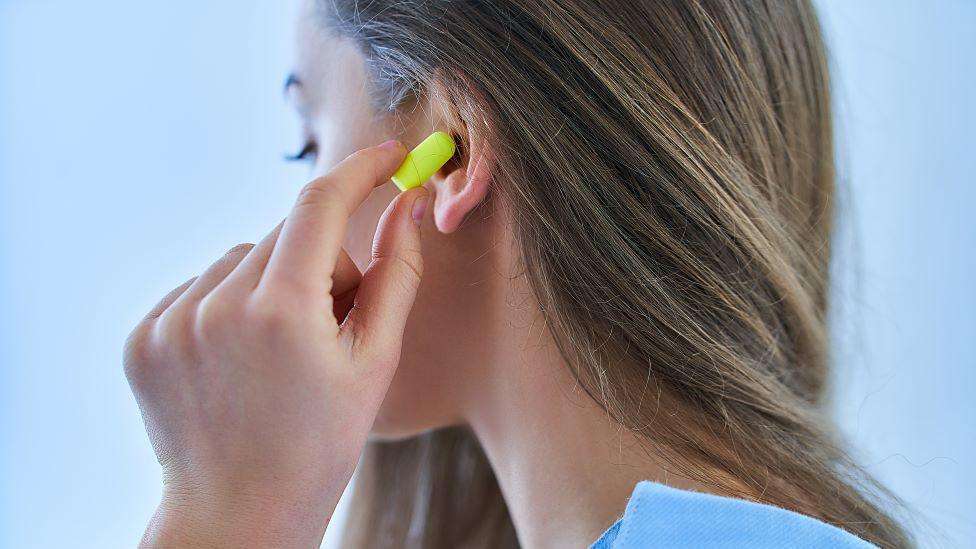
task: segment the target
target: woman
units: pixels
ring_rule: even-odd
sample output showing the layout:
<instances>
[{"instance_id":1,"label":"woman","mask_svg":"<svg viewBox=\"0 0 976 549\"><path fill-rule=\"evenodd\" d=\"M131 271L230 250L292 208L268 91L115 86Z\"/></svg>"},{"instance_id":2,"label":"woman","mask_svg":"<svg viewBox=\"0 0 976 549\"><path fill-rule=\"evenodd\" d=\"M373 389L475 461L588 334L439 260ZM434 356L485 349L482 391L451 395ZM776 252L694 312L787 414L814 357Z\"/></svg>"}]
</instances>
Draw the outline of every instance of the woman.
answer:
<instances>
[{"instance_id":1,"label":"woman","mask_svg":"<svg viewBox=\"0 0 976 549\"><path fill-rule=\"evenodd\" d=\"M571 0L451 1L309 0L300 19L298 67L287 88L305 122L308 143L298 157L314 163L318 177L304 189L287 219L257 246L236 247L201 275L168 295L135 330L127 345L126 368L165 474L164 497L143 541L148 546L316 547L365 447L344 547L428 547L861 546L904 547L912 541L884 509L891 496L850 460L834 437L823 406L829 359L826 325L833 180L827 70L815 13L803 0L650 2ZM437 129L454 134L460 150L424 187L399 194L388 180L410 147Z\"/></svg>"}]
</instances>

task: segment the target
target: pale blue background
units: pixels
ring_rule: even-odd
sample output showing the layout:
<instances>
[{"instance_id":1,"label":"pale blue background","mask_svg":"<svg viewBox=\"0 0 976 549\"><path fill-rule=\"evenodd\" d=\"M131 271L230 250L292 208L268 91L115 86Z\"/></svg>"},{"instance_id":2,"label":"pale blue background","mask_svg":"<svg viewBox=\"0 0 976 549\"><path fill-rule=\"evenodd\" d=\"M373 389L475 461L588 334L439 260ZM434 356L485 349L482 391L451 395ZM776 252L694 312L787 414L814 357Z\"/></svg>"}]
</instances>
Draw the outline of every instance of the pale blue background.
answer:
<instances>
[{"instance_id":1,"label":"pale blue background","mask_svg":"<svg viewBox=\"0 0 976 549\"><path fill-rule=\"evenodd\" d=\"M298 143L297 124L281 98L281 83L289 68L293 7L290 2L210 0L151 3L103 0L0 0L0 445L0 547L119 547L135 545L159 495L159 472L120 368L120 349L126 333L155 300L238 242L257 240L285 214L305 174L305 167L285 165L280 157ZM976 2L821 1L832 48L837 87L840 166L852 193L841 201L853 218L842 224L842 261L837 264L838 415L869 467L927 517L922 533L931 546L976 546L974 411L976 300L972 274L976 253L973 129L976 125Z\"/></svg>"}]
</instances>

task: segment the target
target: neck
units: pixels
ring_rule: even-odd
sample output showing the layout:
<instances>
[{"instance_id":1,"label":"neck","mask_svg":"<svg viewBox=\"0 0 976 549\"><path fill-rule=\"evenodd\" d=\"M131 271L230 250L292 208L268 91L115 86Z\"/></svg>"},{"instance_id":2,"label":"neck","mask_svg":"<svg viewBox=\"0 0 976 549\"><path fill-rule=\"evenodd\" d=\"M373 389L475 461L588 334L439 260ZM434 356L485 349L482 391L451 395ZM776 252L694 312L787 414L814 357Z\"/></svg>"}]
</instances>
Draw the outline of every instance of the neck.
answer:
<instances>
[{"instance_id":1,"label":"neck","mask_svg":"<svg viewBox=\"0 0 976 549\"><path fill-rule=\"evenodd\" d=\"M551 336L538 319L531 319L528 323L513 321L505 328L511 332L496 340L514 342L510 348L504 349L492 361L495 367L487 384L480 387L466 416L493 467L521 543L524 547L587 547L621 516L636 483L642 480L652 480L690 488L689 483L668 476L634 434L611 419L607 413L579 387L557 349Z\"/></svg>"}]
</instances>

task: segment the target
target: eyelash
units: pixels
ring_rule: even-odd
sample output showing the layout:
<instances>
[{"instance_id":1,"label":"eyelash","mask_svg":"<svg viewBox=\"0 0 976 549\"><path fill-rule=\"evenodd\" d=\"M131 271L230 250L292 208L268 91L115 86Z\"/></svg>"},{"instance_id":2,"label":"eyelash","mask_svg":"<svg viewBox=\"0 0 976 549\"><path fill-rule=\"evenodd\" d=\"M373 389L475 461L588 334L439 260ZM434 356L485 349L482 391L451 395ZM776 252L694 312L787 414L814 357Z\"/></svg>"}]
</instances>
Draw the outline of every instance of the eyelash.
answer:
<instances>
[{"instance_id":1,"label":"eyelash","mask_svg":"<svg viewBox=\"0 0 976 549\"><path fill-rule=\"evenodd\" d=\"M298 162L308 160L313 161L318 152L318 146L316 142L310 139L297 154L286 156L286 160L289 161Z\"/></svg>"}]
</instances>

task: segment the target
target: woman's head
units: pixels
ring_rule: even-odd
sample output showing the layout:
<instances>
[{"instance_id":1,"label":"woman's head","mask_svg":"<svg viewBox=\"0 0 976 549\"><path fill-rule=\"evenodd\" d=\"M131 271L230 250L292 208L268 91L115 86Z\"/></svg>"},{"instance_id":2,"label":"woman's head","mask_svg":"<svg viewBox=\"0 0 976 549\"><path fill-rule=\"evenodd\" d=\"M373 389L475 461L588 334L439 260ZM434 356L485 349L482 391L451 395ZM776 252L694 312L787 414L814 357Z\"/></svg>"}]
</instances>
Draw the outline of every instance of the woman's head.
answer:
<instances>
[{"instance_id":1,"label":"woman's head","mask_svg":"<svg viewBox=\"0 0 976 549\"><path fill-rule=\"evenodd\" d=\"M456 400L479 375L493 335L479 331L507 298L482 281L490 274L524 280L532 301L583 388L618 421L665 454L675 469L729 493L761 499L819 517L882 545L904 544L903 532L861 492L874 486L832 441L821 407L828 365L826 322L833 184L828 78L816 17L808 2L799 0L650 2L573 0L437 1L409 2L310 1L303 42L306 70L343 70L332 79L332 113L315 113L317 139L356 147L375 137L398 136L411 145L435 128L457 135L462 154L434 177L436 231L426 231L424 250L429 266L408 331L408 346L377 427L386 434L405 435L460 422L464 406ZM371 226L393 191L375 194L351 230L349 247L364 262ZM397 455L395 466L431 469L434 462L446 476L457 459L409 461L409 452L436 447L436 437ZM454 431L449 448L479 465L471 475L488 476L475 446ZM366 129L356 142L342 117L356 112ZM646 393L660 395L657 407L641 407ZM486 500L499 501L490 482L483 486Z\"/></svg>"}]
</instances>

